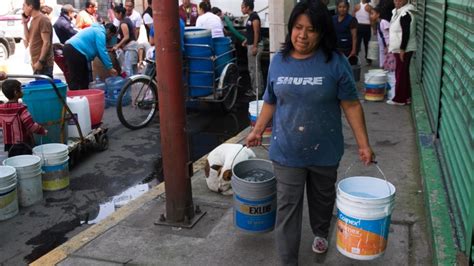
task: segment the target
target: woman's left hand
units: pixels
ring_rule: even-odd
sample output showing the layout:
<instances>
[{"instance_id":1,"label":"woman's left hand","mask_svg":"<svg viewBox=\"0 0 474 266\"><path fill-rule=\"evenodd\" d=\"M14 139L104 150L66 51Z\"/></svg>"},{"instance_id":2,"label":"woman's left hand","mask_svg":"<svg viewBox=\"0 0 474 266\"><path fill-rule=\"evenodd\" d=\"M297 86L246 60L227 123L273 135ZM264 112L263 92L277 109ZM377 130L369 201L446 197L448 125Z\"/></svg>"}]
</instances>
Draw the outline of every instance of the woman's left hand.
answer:
<instances>
[{"instance_id":1,"label":"woman's left hand","mask_svg":"<svg viewBox=\"0 0 474 266\"><path fill-rule=\"evenodd\" d=\"M254 45L252 47L252 55L255 56L257 55L258 51L257 47L258 46Z\"/></svg>"},{"instance_id":2,"label":"woman's left hand","mask_svg":"<svg viewBox=\"0 0 474 266\"><path fill-rule=\"evenodd\" d=\"M371 147L368 147L364 148L359 148L359 157L362 162L366 165L370 165L375 159L375 154L372 150Z\"/></svg>"},{"instance_id":3,"label":"woman's left hand","mask_svg":"<svg viewBox=\"0 0 474 266\"><path fill-rule=\"evenodd\" d=\"M356 51L355 50L351 50L351 51L348 57L349 58L356 55Z\"/></svg>"},{"instance_id":4,"label":"woman's left hand","mask_svg":"<svg viewBox=\"0 0 474 266\"><path fill-rule=\"evenodd\" d=\"M399 57L400 55L400 61L403 62L404 62L404 57L405 51L404 50L400 50Z\"/></svg>"}]
</instances>

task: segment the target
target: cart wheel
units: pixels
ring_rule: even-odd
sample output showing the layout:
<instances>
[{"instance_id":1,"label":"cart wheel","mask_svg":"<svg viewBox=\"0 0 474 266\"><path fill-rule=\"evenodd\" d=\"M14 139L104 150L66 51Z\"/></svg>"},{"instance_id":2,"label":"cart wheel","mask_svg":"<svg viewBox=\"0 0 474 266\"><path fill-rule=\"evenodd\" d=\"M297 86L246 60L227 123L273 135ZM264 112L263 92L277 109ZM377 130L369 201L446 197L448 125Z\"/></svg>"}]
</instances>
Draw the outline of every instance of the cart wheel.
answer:
<instances>
[{"instance_id":1,"label":"cart wheel","mask_svg":"<svg viewBox=\"0 0 474 266\"><path fill-rule=\"evenodd\" d=\"M108 137L107 134L103 134L99 136L97 142L97 150L100 151L104 151L108 149L109 143Z\"/></svg>"},{"instance_id":2,"label":"cart wheel","mask_svg":"<svg viewBox=\"0 0 474 266\"><path fill-rule=\"evenodd\" d=\"M236 101L238 92L237 87L238 89L239 71L237 65L233 63L228 63L225 67L221 74L219 82L219 88L222 88L224 91L224 95L225 99L222 103L223 110L227 112L231 111Z\"/></svg>"}]
</instances>

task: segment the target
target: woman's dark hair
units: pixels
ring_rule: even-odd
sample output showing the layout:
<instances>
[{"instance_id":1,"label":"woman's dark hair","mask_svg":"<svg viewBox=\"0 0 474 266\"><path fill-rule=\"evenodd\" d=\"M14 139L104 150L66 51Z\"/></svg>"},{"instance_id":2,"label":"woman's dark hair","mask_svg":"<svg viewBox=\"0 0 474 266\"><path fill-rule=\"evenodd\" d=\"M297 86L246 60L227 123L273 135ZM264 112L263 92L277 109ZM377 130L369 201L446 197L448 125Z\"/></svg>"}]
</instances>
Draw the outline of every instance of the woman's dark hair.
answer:
<instances>
[{"instance_id":1,"label":"woman's dark hair","mask_svg":"<svg viewBox=\"0 0 474 266\"><path fill-rule=\"evenodd\" d=\"M115 5L114 9L114 13L115 12L124 16L126 14L126 10L124 6L122 5L124 4L117 4L119 5Z\"/></svg>"},{"instance_id":2,"label":"woman's dark hair","mask_svg":"<svg viewBox=\"0 0 474 266\"><path fill-rule=\"evenodd\" d=\"M243 2L242 3L251 10L255 9L254 8L254 0L243 0Z\"/></svg>"},{"instance_id":3,"label":"woman's dark hair","mask_svg":"<svg viewBox=\"0 0 474 266\"><path fill-rule=\"evenodd\" d=\"M380 8L380 18L385 20L390 21L392 16L392 11L395 7L393 1L394 0L380 0L379 4L376 6Z\"/></svg>"},{"instance_id":4,"label":"woman's dark hair","mask_svg":"<svg viewBox=\"0 0 474 266\"><path fill-rule=\"evenodd\" d=\"M96 1L86 1L85 4L85 8L95 7L97 5Z\"/></svg>"},{"instance_id":5,"label":"woman's dark hair","mask_svg":"<svg viewBox=\"0 0 474 266\"><path fill-rule=\"evenodd\" d=\"M106 33L107 31L113 34L116 34L117 32L117 27L112 23L109 23L105 24Z\"/></svg>"},{"instance_id":6,"label":"woman's dark hair","mask_svg":"<svg viewBox=\"0 0 474 266\"><path fill-rule=\"evenodd\" d=\"M6 98L10 100L14 99L15 95L16 92L21 90L21 84L18 80L12 79L6 79L2 84L2 91Z\"/></svg>"},{"instance_id":7,"label":"woman's dark hair","mask_svg":"<svg viewBox=\"0 0 474 266\"><path fill-rule=\"evenodd\" d=\"M205 13L210 11L211 9L211 7L209 3L207 2L206 2L203 1L199 3L199 8L203 10L204 12Z\"/></svg>"},{"instance_id":8,"label":"woman's dark hair","mask_svg":"<svg viewBox=\"0 0 474 266\"><path fill-rule=\"evenodd\" d=\"M331 16L326 6L318 0L309 2L303 1L298 3L293 9L288 22L288 33L282 46L281 52L285 58L289 56L290 52L294 49L293 45L291 41L291 36L294 24L296 23L297 18L301 15L307 15L311 22L311 23L315 30L319 35L319 41L317 49L321 49L326 57L326 62L329 62L332 58L332 53L336 51L336 46L337 40Z\"/></svg>"},{"instance_id":9,"label":"woman's dark hair","mask_svg":"<svg viewBox=\"0 0 474 266\"><path fill-rule=\"evenodd\" d=\"M41 5L40 0L25 0L25 4L32 6L33 9L36 10L40 10Z\"/></svg>"},{"instance_id":10,"label":"woman's dark hair","mask_svg":"<svg viewBox=\"0 0 474 266\"><path fill-rule=\"evenodd\" d=\"M212 7L211 10L212 13L218 15L216 14L222 13L221 9L220 9L217 7Z\"/></svg>"},{"instance_id":11,"label":"woman's dark hair","mask_svg":"<svg viewBox=\"0 0 474 266\"><path fill-rule=\"evenodd\" d=\"M336 9L338 5L339 6L340 3L344 3L348 8L350 5L348 1L349 0L337 0L336 3Z\"/></svg>"}]
</instances>

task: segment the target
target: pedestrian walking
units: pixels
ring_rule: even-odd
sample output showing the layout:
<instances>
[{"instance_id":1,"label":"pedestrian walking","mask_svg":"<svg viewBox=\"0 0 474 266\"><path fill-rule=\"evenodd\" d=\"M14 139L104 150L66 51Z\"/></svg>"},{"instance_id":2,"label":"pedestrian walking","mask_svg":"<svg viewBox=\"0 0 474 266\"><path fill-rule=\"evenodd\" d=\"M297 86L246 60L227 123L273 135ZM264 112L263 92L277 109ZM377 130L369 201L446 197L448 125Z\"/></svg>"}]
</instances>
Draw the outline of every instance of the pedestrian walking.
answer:
<instances>
[{"instance_id":1,"label":"pedestrian walking","mask_svg":"<svg viewBox=\"0 0 474 266\"><path fill-rule=\"evenodd\" d=\"M336 8L337 8L337 14L333 16L333 24L336 32L337 40L337 46L338 50L348 57L354 56L356 55L357 35L357 27L358 23L355 18L348 14L349 7L349 3L345 0L338 0Z\"/></svg>"},{"instance_id":2,"label":"pedestrian walking","mask_svg":"<svg viewBox=\"0 0 474 266\"><path fill-rule=\"evenodd\" d=\"M365 52L365 58L368 66L370 66L372 61L367 58L368 48L368 44L371 38L372 34L370 19L370 12L372 8L370 4L369 5L370 0L361 0L361 2L355 6L353 11L353 15L357 20L358 24L357 33L357 55L359 55L361 47L363 41Z\"/></svg>"},{"instance_id":3,"label":"pedestrian walking","mask_svg":"<svg viewBox=\"0 0 474 266\"><path fill-rule=\"evenodd\" d=\"M414 51L416 50L416 25L414 13L416 12L416 8L412 5L408 3L408 0L394 0L395 8L390 23L389 36L389 52L394 53L396 61L395 76L395 97L391 100L386 101L388 104L397 105L401 105L410 104L411 100L411 87L409 71L410 62Z\"/></svg>"},{"instance_id":4,"label":"pedestrian walking","mask_svg":"<svg viewBox=\"0 0 474 266\"><path fill-rule=\"evenodd\" d=\"M246 96L261 96L263 93L263 76L261 68L260 60L261 54L263 50L263 45L261 42L261 21L258 13L254 11L254 0L244 0L241 5L241 10L244 15L249 15L246 24L246 40L243 41L242 45L247 48L248 69L251 81L251 90L247 91Z\"/></svg>"},{"instance_id":5,"label":"pedestrian walking","mask_svg":"<svg viewBox=\"0 0 474 266\"><path fill-rule=\"evenodd\" d=\"M253 129L246 139L246 145L251 146L261 145L263 133L268 122L273 119L272 134L269 156L272 161L277 182L277 209L275 231L276 246L283 265L298 265L298 254L301 236L304 191L306 185L310 224L315 237L311 249L316 253L325 253L328 248L328 237L331 219L336 196L335 184L337 179L337 169L344 151L341 115L342 110L351 127L357 143L360 160L367 165L375 158L369 143L362 106L359 101L350 65L345 57L335 49L337 40L332 21L326 6L318 1L310 2L302 1L295 6L290 16L288 24L288 33L282 48L272 59L269 69L267 88L263 97L264 102L261 113Z\"/></svg>"},{"instance_id":6,"label":"pedestrian walking","mask_svg":"<svg viewBox=\"0 0 474 266\"><path fill-rule=\"evenodd\" d=\"M92 26L80 31L80 32L67 41L64 47L64 55L67 66L71 74L68 80L70 80L68 86L70 90L88 89L89 83L89 69L88 65L94 58L98 56L107 70L108 70L110 75L115 76L117 75L117 71L113 68L112 63L107 51L106 42L112 38L117 32L116 27L111 23L104 25L95 22Z\"/></svg>"},{"instance_id":7,"label":"pedestrian walking","mask_svg":"<svg viewBox=\"0 0 474 266\"><path fill-rule=\"evenodd\" d=\"M22 22L24 26L25 43L27 48L29 48L31 59L31 63L34 74L41 75L53 76L53 69L54 65L52 44L53 28L50 19L45 15L40 12L40 0L25 0L23 6L23 13ZM30 26L28 27L29 22Z\"/></svg>"}]
</instances>

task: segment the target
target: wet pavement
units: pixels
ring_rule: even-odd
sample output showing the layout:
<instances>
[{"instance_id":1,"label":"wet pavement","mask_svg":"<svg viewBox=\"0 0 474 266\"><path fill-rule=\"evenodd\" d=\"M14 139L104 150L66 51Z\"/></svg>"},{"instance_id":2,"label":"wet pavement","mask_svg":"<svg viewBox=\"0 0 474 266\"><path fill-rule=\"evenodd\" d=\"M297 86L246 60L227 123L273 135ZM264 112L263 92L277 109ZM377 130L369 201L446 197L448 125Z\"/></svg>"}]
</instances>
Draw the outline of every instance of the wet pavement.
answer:
<instances>
[{"instance_id":1,"label":"wet pavement","mask_svg":"<svg viewBox=\"0 0 474 266\"><path fill-rule=\"evenodd\" d=\"M35 260L80 232L99 222L125 204L141 195L158 184L163 180L158 124L154 123L141 130L132 131L122 126L116 117L115 108L106 109L103 121L108 130L109 144L108 150L101 152L92 151L81 155L75 165L70 171L70 187L64 190L53 192L45 192L43 201L29 207L21 208L18 215L6 221L0 221L0 234L2 238L0 245L0 265L21 265ZM240 99L232 113L223 113L220 108L204 104L192 109L188 109L187 122L191 160L195 160L206 154L216 146L230 138L248 126L247 99ZM1 146L0 156L7 157Z\"/></svg>"}]
</instances>

